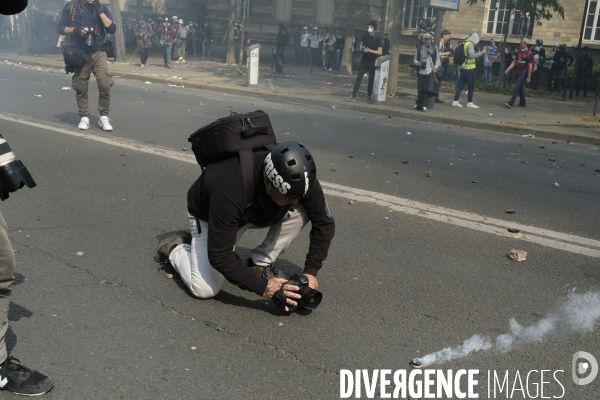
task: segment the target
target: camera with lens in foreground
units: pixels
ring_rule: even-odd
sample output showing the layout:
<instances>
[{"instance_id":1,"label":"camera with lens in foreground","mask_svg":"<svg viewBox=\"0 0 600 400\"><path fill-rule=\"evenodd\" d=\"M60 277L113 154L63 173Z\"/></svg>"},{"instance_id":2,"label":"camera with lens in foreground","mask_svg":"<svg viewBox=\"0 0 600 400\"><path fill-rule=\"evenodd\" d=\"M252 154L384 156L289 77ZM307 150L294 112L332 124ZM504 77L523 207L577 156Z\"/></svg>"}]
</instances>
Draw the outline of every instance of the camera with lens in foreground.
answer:
<instances>
[{"instance_id":1,"label":"camera with lens in foreground","mask_svg":"<svg viewBox=\"0 0 600 400\"><path fill-rule=\"evenodd\" d=\"M32 188L36 186L36 184L27 169L21 161L17 159L7 142L0 133L0 200L4 201L9 198L9 194L22 188L26 185L27 187Z\"/></svg>"},{"instance_id":2,"label":"camera with lens in foreground","mask_svg":"<svg viewBox=\"0 0 600 400\"><path fill-rule=\"evenodd\" d=\"M296 274L291 276L289 280L283 284L281 288L277 291L273 297L273 301L282 312L286 314L285 307L287 306L290 312L299 310L300 309L311 310L317 307L322 302L322 293L309 287L309 282L307 276ZM282 290L284 285L293 285L299 287L298 293L302 296L301 299L294 299L298 305L292 306L286 303L286 297Z\"/></svg>"}]
</instances>

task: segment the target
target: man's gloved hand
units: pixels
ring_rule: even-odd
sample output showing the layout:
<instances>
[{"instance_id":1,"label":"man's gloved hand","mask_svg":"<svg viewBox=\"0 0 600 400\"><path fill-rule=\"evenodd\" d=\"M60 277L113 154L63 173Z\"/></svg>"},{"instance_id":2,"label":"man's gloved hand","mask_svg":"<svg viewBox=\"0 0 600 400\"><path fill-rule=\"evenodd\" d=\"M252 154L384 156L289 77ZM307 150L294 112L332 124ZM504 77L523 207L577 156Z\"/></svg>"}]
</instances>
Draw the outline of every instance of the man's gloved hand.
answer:
<instances>
[{"instance_id":1,"label":"man's gloved hand","mask_svg":"<svg viewBox=\"0 0 600 400\"><path fill-rule=\"evenodd\" d=\"M282 288L283 295L285 296L286 303L292 306L296 306L298 304L292 299L301 299L301 295L297 293L300 287L293 285L283 285L288 280L280 278L272 278L268 280L268 283L262 296L267 299L272 299L276 292ZM289 309L286 305L285 312L289 312Z\"/></svg>"},{"instance_id":2,"label":"man's gloved hand","mask_svg":"<svg viewBox=\"0 0 600 400\"><path fill-rule=\"evenodd\" d=\"M93 0L93 3L92 3L99 14L103 13L104 11L104 10L101 4L100 5L100 0Z\"/></svg>"},{"instance_id":3,"label":"man's gloved hand","mask_svg":"<svg viewBox=\"0 0 600 400\"><path fill-rule=\"evenodd\" d=\"M74 27L73 28L73 34L76 35L84 36L85 32L83 31L83 27L81 26L76 26Z\"/></svg>"}]
</instances>

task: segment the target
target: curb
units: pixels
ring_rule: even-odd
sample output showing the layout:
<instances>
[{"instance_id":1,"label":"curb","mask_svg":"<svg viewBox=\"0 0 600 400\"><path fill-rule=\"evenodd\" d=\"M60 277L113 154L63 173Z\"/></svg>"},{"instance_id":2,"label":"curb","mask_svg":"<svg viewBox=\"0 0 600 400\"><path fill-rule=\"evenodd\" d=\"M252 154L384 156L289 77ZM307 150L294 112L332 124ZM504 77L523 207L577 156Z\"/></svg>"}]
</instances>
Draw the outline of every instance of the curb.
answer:
<instances>
[{"instance_id":1,"label":"curb","mask_svg":"<svg viewBox=\"0 0 600 400\"><path fill-rule=\"evenodd\" d=\"M469 128L521 135L530 134L540 138L550 139L596 145L600 145L600 137L585 136L548 129L548 125L539 125L521 126L509 124L484 122L469 119L449 118L426 113L426 121L414 117L421 115L411 110L405 110L386 105L363 105L353 104L343 101L316 100L308 97L284 95L258 91L260 90L240 87L215 85L190 81L185 78L176 82L187 82L186 88L211 91L229 94L258 98L270 101L292 103L303 105L310 105L335 106L337 109L362 112L371 114L384 115L412 120L418 122L428 122ZM115 77L123 79L164 84L167 79L128 73ZM65 66L48 63L37 63L15 59L5 58L12 63L19 62L26 65L36 65L60 70ZM589 129L590 124L564 124L563 128Z\"/></svg>"}]
</instances>

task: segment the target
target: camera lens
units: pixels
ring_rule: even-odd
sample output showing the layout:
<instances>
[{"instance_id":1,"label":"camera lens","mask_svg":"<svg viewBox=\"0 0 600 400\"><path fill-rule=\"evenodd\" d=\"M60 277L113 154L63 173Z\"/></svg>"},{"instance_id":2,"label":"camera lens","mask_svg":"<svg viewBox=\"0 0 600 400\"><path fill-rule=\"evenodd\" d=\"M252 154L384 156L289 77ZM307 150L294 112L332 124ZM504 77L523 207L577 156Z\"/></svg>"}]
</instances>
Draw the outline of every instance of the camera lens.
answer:
<instances>
[{"instance_id":1,"label":"camera lens","mask_svg":"<svg viewBox=\"0 0 600 400\"><path fill-rule=\"evenodd\" d=\"M317 307L321 303L322 299L322 293L316 290L312 289L308 287L304 287L298 292L302 296L301 300L303 308L308 309L313 309Z\"/></svg>"},{"instance_id":2,"label":"camera lens","mask_svg":"<svg viewBox=\"0 0 600 400\"><path fill-rule=\"evenodd\" d=\"M92 33L88 33L85 38L85 45L90 47L94 45L94 36Z\"/></svg>"}]
</instances>

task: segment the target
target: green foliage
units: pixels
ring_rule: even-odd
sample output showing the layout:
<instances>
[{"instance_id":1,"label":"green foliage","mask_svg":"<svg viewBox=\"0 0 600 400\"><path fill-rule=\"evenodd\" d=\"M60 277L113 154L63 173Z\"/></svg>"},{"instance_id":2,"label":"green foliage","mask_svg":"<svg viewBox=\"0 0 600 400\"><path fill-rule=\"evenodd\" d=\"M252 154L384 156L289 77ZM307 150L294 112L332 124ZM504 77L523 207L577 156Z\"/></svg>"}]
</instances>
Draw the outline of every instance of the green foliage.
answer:
<instances>
[{"instance_id":1,"label":"green foliage","mask_svg":"<svg viewBox=\"0 0 600 400\"><path fill-rule=\"evenodd\" d=\"M533 1L517 0L506 0L507 8L513 12L517 12L523 9L529 13L534 13L537 26L542 24L541 20L549 20L556 14L562 19L564 19L564 8L559 4L558 0L537 0ZM484 3L488 0L467 0L468 5L472 5L480 2Z\"/></svg>"}]
</instances>

